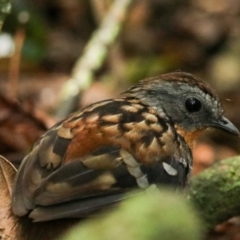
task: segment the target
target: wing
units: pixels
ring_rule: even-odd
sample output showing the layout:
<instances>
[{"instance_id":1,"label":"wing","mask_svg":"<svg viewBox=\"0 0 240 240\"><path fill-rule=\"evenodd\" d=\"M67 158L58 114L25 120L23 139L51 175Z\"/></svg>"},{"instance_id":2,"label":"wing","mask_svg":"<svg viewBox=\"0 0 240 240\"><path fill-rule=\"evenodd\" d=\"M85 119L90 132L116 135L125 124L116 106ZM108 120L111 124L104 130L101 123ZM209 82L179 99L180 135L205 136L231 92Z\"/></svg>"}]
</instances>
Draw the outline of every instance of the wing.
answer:
<instances>
[{"instance_id":1,"label":"wing","mask_svg":"<svg viewBox=\"0 0 240 240\"><path fill-rule=\"evenodd\" d=\"M20 166L14 185L12 203L13 212L17 215L22 216L30 212L30 217L37 221L45 221L59 218L76 217L83 217L90 213L126 198L125 192L137 187L144 189L155 183L169 183L175 185L184 185L189 171L188 156L182 156L178 150L179 146L177 135L167 123L151 109L147 106L133 99L124 98L104 101L89 106L81 111L75 113L53 127L34 145L33 149ZM179 159L185 159L182 163Z\"/></svg>"}]
</instances>

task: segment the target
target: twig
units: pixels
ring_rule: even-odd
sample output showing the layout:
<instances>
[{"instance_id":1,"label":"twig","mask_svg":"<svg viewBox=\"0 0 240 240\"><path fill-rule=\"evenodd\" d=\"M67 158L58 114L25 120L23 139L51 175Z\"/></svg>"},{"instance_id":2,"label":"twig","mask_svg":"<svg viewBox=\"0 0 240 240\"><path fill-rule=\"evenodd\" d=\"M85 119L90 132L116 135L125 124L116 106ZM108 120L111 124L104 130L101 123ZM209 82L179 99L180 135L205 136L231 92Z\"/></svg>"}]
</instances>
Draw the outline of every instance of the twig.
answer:
<instances>
[{"instance_id":1,"label":"twig","mask_svg":"<svg viewBox=\"0 0 240 240\"><path fill-rule=\"evenodd\" d=\"M25 37L25 29L22 27L21 27L16 31L14 39L15 45L15 49L14 53L10 59L9 65L9 69L8 88L8 96L12 98L17 98L18 86L19 73L20 69L21 58L22 48L24 43Z\"/></svg>"},{"instance_id":2,"label":"twig","mask_svg":"<svg viewBox=\"0 0 240 240\"><path fill-rule=\"evenodd\" d=\"M20 11L18 15L18 20L19 26L15 34L14 40L15 44L15 50L13 55L10 60L9 67L9 76L8 89L8 93L9 97L16 98L17 98L18 87L18 83L20 68L22 52L22 50L26 36L25 26L26 24L29 20L30 16L28 12L26 11Z\"/></svg>"},{"instance_id":3,"label":"twig","mask_svg":"<svg viewBox=\"0 0 240 240\"><path fill-rule=\"evenodd\" d=\"M99 23L101 23L104 18L104 17L109 10L110 7L112 2L114 1L112 0L100 0L102 1L96 0L91 0L90 2L92 6L92 8L96 22Z\"/></svg>"},{"instance_id":4,"label":"twig","mask_svg":"<svg viewBox=\"0 0 240 240\"><path fill-rule=\"evenodd\" d=\"M96 30L91 39L85 48L83 55L76 63L73 69L71 77L63 86L60 95L60 103L58 108L56 112L56 117L62 118L69 114L72 111L77 99L78 99L79 94L90 86L93 80L94 76L94 71L99 69L106 57L110 47L120 32L121 28L126 17L128 8L133 0L115 0L111 7L109 12L104 19L98 30Z\"/></svg>"}]
</instances>

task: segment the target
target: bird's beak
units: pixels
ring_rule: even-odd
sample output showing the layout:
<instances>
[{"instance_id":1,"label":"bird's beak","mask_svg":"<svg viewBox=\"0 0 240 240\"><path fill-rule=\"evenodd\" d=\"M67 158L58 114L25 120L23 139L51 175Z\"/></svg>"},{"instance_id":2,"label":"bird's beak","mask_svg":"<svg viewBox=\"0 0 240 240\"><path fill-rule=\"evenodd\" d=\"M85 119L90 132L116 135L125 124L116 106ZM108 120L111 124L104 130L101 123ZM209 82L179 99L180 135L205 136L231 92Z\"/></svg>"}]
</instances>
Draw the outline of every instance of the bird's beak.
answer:
<instances>
[{"instance_id":1,"label":"bird's beak","mask_svg":"<svg viewBox=\"0 0 240 240\"><path fill-rule=\"evenodd\" d=\"M220 120L214 121L212 126L216 128L218 128L222 130L232 134L235 135L240 135L240 132L239 131L231 121L224 117L223 117L219 119Z\"/></svg>"}]
</instances>

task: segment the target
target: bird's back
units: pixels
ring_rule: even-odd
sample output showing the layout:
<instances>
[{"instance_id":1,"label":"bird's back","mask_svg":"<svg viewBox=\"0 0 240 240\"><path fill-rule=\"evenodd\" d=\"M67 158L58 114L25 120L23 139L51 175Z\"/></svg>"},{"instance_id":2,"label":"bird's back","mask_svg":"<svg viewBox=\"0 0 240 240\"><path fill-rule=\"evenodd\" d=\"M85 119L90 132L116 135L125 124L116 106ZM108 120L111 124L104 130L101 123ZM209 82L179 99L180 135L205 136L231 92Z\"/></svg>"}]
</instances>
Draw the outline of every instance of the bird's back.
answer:
<instances>
[{"instance_id":1,"label":"bird's back","mask_svg":"<svg viewBox=\"0 0 240 240\"><path fill-rule=\"evenodd\" d=\"M145 189L155 184L167 184L179 186L185 185L192 161L191 151L184 140L176 131L173 125L162 108L162 116L153 108L135 98L123 97L123 98L107 100L93 104L73 114L53 127L35 144L31 152L24 160L20 168L14 185L12 207L15 214L21 216L31 212L29 216L38 221L44 221L58 218L75 217L82 217L101 208L125 198L124 193L135 188Z\"/></svg>"}]
</instances>

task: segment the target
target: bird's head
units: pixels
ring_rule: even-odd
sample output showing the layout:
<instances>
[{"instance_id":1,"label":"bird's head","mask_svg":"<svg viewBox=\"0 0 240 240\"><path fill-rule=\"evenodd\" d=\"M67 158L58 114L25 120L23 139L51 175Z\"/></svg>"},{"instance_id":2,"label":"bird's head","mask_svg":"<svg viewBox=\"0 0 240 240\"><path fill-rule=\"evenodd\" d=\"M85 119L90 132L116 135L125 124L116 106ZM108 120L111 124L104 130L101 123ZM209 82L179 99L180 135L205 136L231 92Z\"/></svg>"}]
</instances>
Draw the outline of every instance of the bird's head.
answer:
<instances>
[{"instance_id":1,"label":"bird's head","mask_svg":"<svg viewBox=\"0 0 240 240\"><path fill-rule=\"evenodd\" d=\"M209 127L212 127L221 129L232 134L239 135L239 131L223 114L223 109L219 100L219 99L211 87L204 81L191 74L183 72L174 72L155 77L142 80L135 86L129 89L125 94L139 98L147 104L154 108L160 116L166 115L173 124L175 124L185 131L190 131L192 132L205 129Z\"/></svg>"}]
</instances>

